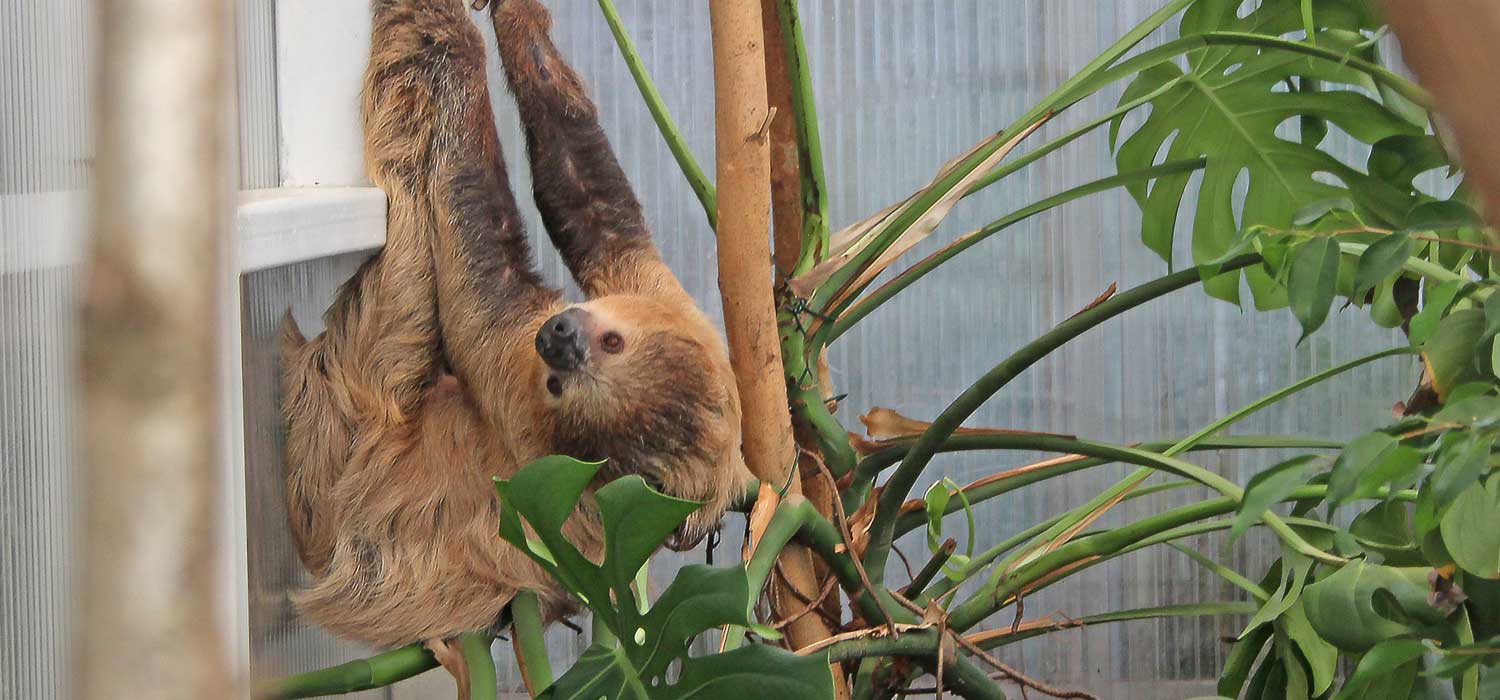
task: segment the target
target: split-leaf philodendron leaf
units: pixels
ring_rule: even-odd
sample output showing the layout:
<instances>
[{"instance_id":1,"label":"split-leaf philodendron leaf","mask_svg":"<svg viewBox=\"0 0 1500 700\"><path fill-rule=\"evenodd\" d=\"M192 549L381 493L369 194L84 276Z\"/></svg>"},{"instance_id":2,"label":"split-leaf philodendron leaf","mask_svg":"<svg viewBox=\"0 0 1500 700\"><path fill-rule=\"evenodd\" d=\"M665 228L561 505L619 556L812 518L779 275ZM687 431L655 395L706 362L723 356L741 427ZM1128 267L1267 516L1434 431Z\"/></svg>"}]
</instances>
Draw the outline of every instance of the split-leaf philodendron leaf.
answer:
<instances>
[{"instance_id":1,"label":"split-leaf philodendron leaf","mask_svg":"<svg viewBox=\"0 0 1500 700\"><path fill-rule=\"evenodd\" d=\"M495 481L502 503L500 535L530 557L580 599L604 622L619 642L597 642L540 697L556 700L674 700L786 698L790 700L821 700L832 697L832 679L826 658L817 654L802 656L764 645L752 645L721 654L689 658L688 644L703 632L724 625L750 626L751 591L743 567L686 566L643 614L631 581L653 552L700 504L669 497L654 491L638 476L623 477L600 488L592 495L606 536L602 562L593 562L562 535L562 525L576 509L602 465L554 456L533 462L508 480ZM674 661L681 665L675 675L668 672Z\"/></svg>"},{"instance_id":2,"label":"split-leaf philodendron leaf","mask_svg":"<svg viewBox=\"0 0 1500 700\"><path fill-rule=\"evenodd\" d=\"M1298 212L1324 201L1348 200L1358 214L1380 221L1400 221L1415 202L1409 192L1340 161L1316 145L1316 141L1278 132L1283 123L1307 116L1334 126L1364 143L1374 144L1395 136L1420 136L1424 127L1355 89L1369 91L1373 86L1367 74L1340 62L1248 43L1242 45L1215 43L1188 52L1186 72L1168 57L1143 70L1122 96L1122 104L1159 91L1143 124L1117 144L1117 167L1124 172L1152 166L1162 157L1169 161L1206 156L1194 214L1192 245L1194 262L1212 261L1230 247L1241 225L1288 229L1294 226ZM1244 17L1239 16L1242 0L1201 0L1183 14L1180 31L1183 38L1215 32L1281 37L1304 28L1301 0L1266 0ZM1162 176L1153 186L1137 185L1129 189L1143 211L1142 238L1148 247L1170 261L1178 216L1192 173ZM1359 56L1367 52L1365 30L1375 30L1377 22L1360 0L1320 0L1312 3L1318 28L1317 46ZM1261 268L1247 268L1246 275L1259 309L1276 308L1287 304L1281 288ZM1239 274L1224 274L1208 283L1209 294L1229 301L1239 301ZM1236 196L1243 191L1243 210L1236 216ZM1124 119L1115 123L1111 134L1117 137Z\"/></svg>"}]
</instances>

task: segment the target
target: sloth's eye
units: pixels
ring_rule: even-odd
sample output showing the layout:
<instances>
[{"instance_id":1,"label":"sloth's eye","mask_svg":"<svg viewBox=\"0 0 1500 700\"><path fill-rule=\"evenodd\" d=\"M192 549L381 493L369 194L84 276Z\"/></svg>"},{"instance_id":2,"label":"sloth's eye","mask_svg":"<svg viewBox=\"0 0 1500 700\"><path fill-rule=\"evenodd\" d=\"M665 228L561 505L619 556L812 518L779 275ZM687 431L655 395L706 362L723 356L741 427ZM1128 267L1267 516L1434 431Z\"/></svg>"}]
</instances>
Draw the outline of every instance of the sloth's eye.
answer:
<instances>
[{"instance_id":1,"label":"sloth's eye","mask_svg":"<svg viewBox=\"0 0 1500 700\"><path fill-rule=\"evenodd\" d=\"M613 331L604 334L601 339L601 346L604 351L613 354L621 352L624 346L624 341L621 335Z\"/></svg>"}]
</instances>

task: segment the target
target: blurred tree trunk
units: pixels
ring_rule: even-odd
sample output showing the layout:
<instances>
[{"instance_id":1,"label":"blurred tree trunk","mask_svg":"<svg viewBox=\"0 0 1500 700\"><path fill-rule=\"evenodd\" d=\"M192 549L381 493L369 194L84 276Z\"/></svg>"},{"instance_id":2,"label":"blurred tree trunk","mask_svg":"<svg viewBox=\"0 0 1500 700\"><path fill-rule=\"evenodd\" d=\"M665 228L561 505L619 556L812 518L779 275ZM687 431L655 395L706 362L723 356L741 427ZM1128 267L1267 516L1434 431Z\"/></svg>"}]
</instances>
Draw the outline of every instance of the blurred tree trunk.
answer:
<instances>
[{"instance_id":1,"label":"blurred tree trunk","mask_svg":"<svg viewBox=\"0 0 1500 700\"><path fill-rule=\"evenodd\" d=\"M232 697L220 635L216 566L218 473L217 328L220 245L226 205L223 120L227 92L224 42L231 14L225 0L100 0L101 47L95 225L82 313L87 508L77 696L89 700L164 700Z\"/></svg>"},{"instance_id":2,"label":"blurred tree trunk","mask_svg":"<svg viewBox=\"0 0 1500 700\"><path fill-rule=\"evenodd\" d=\"M1464 166L1486 206L1486 218L1492 225L1500 221L1500 147L1500 143L1490 131L1492 122L1500 112L1500 85L1495 77L1500 74L1500 51L1492 47L1500 33L1500 4L1490 0L1384 0L1386 12L1400 39L1404 59L1416 72L1422 84L1434 94L1438 108L1456 139Z\"/></svg>"}]
</instances>

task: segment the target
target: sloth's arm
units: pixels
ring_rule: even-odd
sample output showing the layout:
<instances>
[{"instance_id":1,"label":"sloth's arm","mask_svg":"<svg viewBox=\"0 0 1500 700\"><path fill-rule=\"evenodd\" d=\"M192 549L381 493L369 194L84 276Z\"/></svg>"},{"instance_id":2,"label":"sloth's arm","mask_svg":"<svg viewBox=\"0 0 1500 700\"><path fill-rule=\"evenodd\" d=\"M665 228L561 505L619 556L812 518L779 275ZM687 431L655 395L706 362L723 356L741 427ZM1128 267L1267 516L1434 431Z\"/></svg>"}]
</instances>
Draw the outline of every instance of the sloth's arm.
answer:
<instances>
[{"instance_id":1,"label":"sloth's arm","mask_svg":"<svg viewBox=\"0 0 1500 700\"><path fill-rule=\"evenodd\" d=\"M617 293L682 294L680 286L660 260L643 217L641 207L599 123L597 112L580 79L549 39L550 16L536 0L501 0L492 7L492 18L508 83L517 103L526 138L535 201L549 235L576 280L590 297Z\"/></svg>"},{"instance_id":2,"label":"sloth's arm","mask_svg":"<svg viewBox=\"0 0 1500 700\"><path fill-rule=\"evenodd\" d=\"M371 66L366 81L366 131L372 135L367 152L374 170L389 171L403 186L418 192L416 217L424 217L431 232L443 348L452 369L477 397L497 396L505 370L531 350L530 338L540 317L557 299L556 292L543 286L533 268L522 219L517 210L495 128L485 78L485 51L479 33L459 0L381 0L376 3Z\"/></svg>"}]
</instances>

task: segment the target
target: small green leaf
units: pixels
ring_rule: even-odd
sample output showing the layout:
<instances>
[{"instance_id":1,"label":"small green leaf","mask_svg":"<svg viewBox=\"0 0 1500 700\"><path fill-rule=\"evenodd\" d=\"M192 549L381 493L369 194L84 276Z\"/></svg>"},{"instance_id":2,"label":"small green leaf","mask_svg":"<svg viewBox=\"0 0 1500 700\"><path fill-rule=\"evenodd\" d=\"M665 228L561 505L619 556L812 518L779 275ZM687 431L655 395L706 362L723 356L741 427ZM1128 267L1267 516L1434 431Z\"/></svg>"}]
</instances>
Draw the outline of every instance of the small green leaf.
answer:
<instances>
[{"instance_id":1,"label":"small green leaf","mask_svg":"<svg viewBox=\"0 0 1500 700\"><path fill-rule=\"evenodd\" d=\"M1340 653L1338 649L1318 635L1308 621L1304 609L1304 602L1300 601L1295 605L1291 606L1282 617L1282 623L1287 635L1300 651L1302 658L1306 663L1311 676L1310 694L1316 696L1321 695L1331 687L1336 674Z\"/></svg>"},{"instance_id":2,"label":"small green leaf","mask_svg":"<svg viewBox=\"0 0 1500 700\"><path fill-rule=\"evenodd\" d=\"M1293 313L1303 329L1299 344L1324 324L1335 295L1340 255L1338 243L1331 237L1313 239L1293 250L1287 291Z\"/></svg>"},{"instance_id":3,"label":"small green leaf","mask_svg":"<svg viewBox=\"0 0 1500 700\"><path fill-rule=\"evenodd\" d=\"M1370 308L1372 320L1382 328L1395 328L1401 325L1405 320L1394 293L1396 278L1389 278L1376 287L1374 301Z\"/></svg>"},{"instance_id":4,"label":"small green leaf","mask_svg":"<svg viewBox=\"0 0 1500 700\"><path fill-rule=\"evenodd\" d=\"M1440 200L1421 204L1413 208L1408 214L1404 230L1411 232L1436 232L1466 228L1483 228L1484 222L1472 208L1462 202L1455 200Z\"/></svg>"},{"instance_id":5,"label":"small green leaf","mask_svg":"<svg viewBox=\"0 0 1500 700\"><path fill-rule=\"evenodd\" d=\"M1464 284L1463 280L1450 280L1428 290L1421 310L1412 318L1410 338L1414 345L1425 343L1434 333Z\"/></svg>"},{"instance_id":6,"label":"small green leaf","mask_svg":"<svg viewBox=\"0 0 1500 700\"><path fill-rule=\"evenodd\" d=\"M1246 530L1261 519L1263 513L1282 501L1299 487L1305 485L1311 477L1309 467L1316 458L1312 456L1302 456L1281 463L1256 474L1248 483L1233 523L1231 539L1236 539Z\"/></svg>"},{"instance_id":7,"label":"small green leaf","mask_svg":"<svg viewBox=\"0 0 1500 700\"><path fill-rule=\"evenodd\" d=\"M1338 212L1354 212L1357 208L1353 201L1347 197L1336 197L1315 201L1297 210L1293 217L1293 224L1300 227L1311 225L1331 213Z\"/></svg>"},{"instance_id":8,"label":"small green leaf","mask_svg":"<svg viewBox=\"0 0 1500 700\"><path fill-rule=\"evenodd\" d=\"M1355 670L1349 677L1335 700L1356 700L1365 697L1362 693L1371 683L1385 678L1406 668L1407 664L1420 658L1429 650L1426 644L1419 640L1409 639L1393 639L1381 642L1364 654Z\"/></svg>"},{"instance_id":9,"label":"small green leaf","mask_svg":"<svg viewBox=\"0 0 1500 700\"><path fill-rule=\"evenodd\" d=\"M1500 579L1500 476L1488 479L1488 484L1474 483L1457 497L1442 519L1440 529L1447 549L1457 564L1467 572L1483 578Z\"/></svg>"},{"instance_id":10,"label":"small green leaf","mask_svg":"<svg viewBox=\"0 0 1500 700\"><path fill-rule=\"evenodd\" d=\"M1477 309L1463 309L1452 313L1442 320L1437 329L1423 346L1422 356L1439 396L1445 400L1450 390L1466 382L1480 380L1485 376L1476 365L1475 352L1485 326L1485 313Z\"/></svg>"},{"instance_id":11,"label":"small green leaf","mask_svg":"<svg viewBox=\"0 0 1500 700\"><path fill-rule=\"evenodd\" d=\"M1328 497L1335 505L1375 496L1381 487L1393 483L1403 483L1413 478L1420 467L1421 455L1413 448L1401 445L1394 437L1380 432L1374 432L1359 436L1348 444L1336 462L1330 475Z\"/></svg>"},{"instance_id":12,"label":"small green leaf","mask_svg":"<svg viewBox=\"0 0 1500 700\"><path fill-rule=\"evenodd\" d=\"M1353 297L1357 300L1362 300L1370 290L1375 289L1381 282L1402 270L1403 266L1411 256L1412 242L1409 236L1403 233L1396 233L1382 238L1370 245L1360 257L1357 271L1355 277Z\"/></svg>"},{"instance_id":13,"label":"small green leaf","mask_svg":"<svg viewBox=\"0 0 1500 700\"><path fill-rule=\"evenodd\" d=\"M1283 554L1278 575L1278 586L1270 597L1252 617L1239 636L1242 640L1254 629L1279 617L1300 598L1306 585L1307 575L1314 563L1310 558L1287 549Z\"/></svg>"},{"instance_id":14,"label":"small green leaf","mask_svg":"<svg viewBox=\"0 0 1500 700\"><path fill-rule=\"evenodd\" d=\"M683 523L686 518L701 507L700 503L666 496L650 488L640 476L632 475L612 481L597 491L596 498L605 535L604 571L617 596L629 595L630 583L640 569L666 538Z\"/></svg>"},{"instance_id":15,"label":"small green leaf","mask_svg":"<svg viewBox=\"0 0 1500 700\"><path fill-rule=\"evenodd\" d=\"M1465 431L1461 433L1451 433L1445 437L1445 442L1437 468L1428 485L1437 514L1443 513L1458 496L1481 478L1491 467L1491 452L1497 439L1495 435ZM1447 444L1448 439L1454 440L1451 445Z\"/></svg>"},{"instance_id":16,"label":"small green leaf","mask_svg":"<svg viewBox=\"0 0 1500 700\"><path fill-rule=\"evenodd\" d=\"M1271 625L1261 625L1237 641L1226 659L1216 688L1217 692L1226 697L1238 697L1250 674L1253 664L1272 635L1273 629Z\"/></svg>"}]
</instances>

